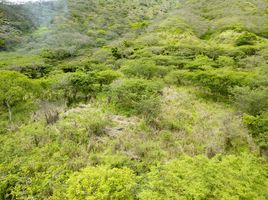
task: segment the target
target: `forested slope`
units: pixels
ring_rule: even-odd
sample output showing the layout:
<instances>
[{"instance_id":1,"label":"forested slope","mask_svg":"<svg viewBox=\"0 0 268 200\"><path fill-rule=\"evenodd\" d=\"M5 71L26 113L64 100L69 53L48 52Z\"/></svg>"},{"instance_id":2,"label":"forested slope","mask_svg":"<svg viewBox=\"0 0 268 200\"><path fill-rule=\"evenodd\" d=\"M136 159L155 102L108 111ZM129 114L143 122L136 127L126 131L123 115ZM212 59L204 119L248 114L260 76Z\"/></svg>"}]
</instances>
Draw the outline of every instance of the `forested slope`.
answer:
<instances>
[{"instance_id":1,"label":"forested slope","mask_svg":"<svg viewBox=\"0 0 268 200\"><path fill-rule=\"evenodd\" d=\"M0 17L1 15L0 22L1 27L0 30L0 51L2 51L6 50L11 46L15 45L21 38L22 34L27 32L31 29L33 24L31 22L29 18L24 14L25 10L24 11L21 7L14 5L10 5L0 4Z\"/></svg>"},{"instance_id":2,"label":"forested slope","mask_svg":"<svg viewBox=\"0 0 268 200\"><path fill-rule=\"evenodd\" d=\"M261 0L184 0L180 1L166 0L133 1L119 0L78 0L63 0L54 2L31 3L16 6L20 10L14 13L14 5L0 4L4 14L2 19L0 41L16 41L0 48L0 143L0 199L154 199L263 199L267 199L268 121L268 62L268 2ZM22 27L21 20L28 25Z\"/></svg>"}]
</instances>

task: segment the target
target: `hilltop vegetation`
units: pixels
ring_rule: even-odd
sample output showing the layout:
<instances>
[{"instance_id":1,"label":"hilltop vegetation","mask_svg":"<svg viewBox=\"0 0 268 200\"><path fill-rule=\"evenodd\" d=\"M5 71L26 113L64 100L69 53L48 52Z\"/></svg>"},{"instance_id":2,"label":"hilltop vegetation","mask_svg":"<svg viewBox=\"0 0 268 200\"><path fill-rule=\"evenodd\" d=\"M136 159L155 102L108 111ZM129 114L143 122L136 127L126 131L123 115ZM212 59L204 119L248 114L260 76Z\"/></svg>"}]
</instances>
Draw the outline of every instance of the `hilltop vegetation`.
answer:
<instances>
[{"instance_id":1,"label":"hilltop vegetation","mask_svg":"<svg viewBox=\"0 0 268 200\"><path fill-rule=\"evenodd\" d=\"M263 0L242 1L238 0L183 0L179 2L171 0L128 1L122 0L91 0L61 0L56 2L30 3L22 5L8 5L0 2L1 17L0 40L0 142L0 199L139 199L143 200L156 199L268 199L266 190L268 186L267 171L268 149L268 17L268 3Z\"/></svg>"}]
</instances>

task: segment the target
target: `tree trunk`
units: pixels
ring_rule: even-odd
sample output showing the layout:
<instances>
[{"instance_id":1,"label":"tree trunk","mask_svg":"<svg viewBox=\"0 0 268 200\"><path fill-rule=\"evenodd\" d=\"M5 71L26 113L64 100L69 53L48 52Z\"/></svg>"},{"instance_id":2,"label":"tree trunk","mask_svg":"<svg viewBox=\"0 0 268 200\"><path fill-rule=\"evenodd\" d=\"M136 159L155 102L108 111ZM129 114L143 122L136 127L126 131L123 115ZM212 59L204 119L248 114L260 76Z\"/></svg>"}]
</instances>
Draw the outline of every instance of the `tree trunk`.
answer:
<instances>
[{"instance_id":1,"label":"tree trunk","mask_svg":"<svg viewBox=\"0 0 268 200\"><path fill-rule=\"evenodd\" d=\"M9 115L9 123L13 122L12 121L12 112L11 107L8 102L9 101L5 101L5 103L7 107Z\"/></svg>"},{"instance_id":2,"label":"tree trunk","mask_svg":"<svg viewBox=\"0 0 268 200\"><path fill-rule=\"evenodd\" d=\"M91 95L86 95L85 100L86 105L91 99Z\"/></svg>"}]
</instances>

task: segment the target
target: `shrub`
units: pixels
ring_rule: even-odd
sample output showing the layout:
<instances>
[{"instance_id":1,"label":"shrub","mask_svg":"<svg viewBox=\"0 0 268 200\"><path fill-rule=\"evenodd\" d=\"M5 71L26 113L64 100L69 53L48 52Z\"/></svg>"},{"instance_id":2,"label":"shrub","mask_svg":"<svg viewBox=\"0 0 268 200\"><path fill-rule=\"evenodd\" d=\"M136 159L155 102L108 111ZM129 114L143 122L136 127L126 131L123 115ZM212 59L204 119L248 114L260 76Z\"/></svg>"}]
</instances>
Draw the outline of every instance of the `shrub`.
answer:
<instances>
[{"instance_id":1,"label":"shrub","mask_svg":"<svg viewBox=\"0 0 268 200\"><path fill-rule=\"evenodd\" d=\"M219 71L215 70L211 70L211 71L204 72L200 72L194 75L194 81L201 85L210 89L212 93L220 95L227 96L230 94L230 89L234 87L235 86L240 86L246 84L250 80L247 80L249 76L247 73L241 72L237 72L226 70Z\"/></svg>"},{"instance_id":2,"label":"shrub","mask_svg":"<svg viewBox=\"0 0 268 200\"><path fill-rule=\"evenodd\" d=\"M91 137L97 136L98 137L103 136L106 132L106 127L110 125L110 123L106 115L99 110L96 110L88 108L83 108L85 109L71 111L66 115L64 116L64 120L59 121L59 128L61 132L67 134L69 138L73 141L76 141L77 143L88 144Z\"/></svg>"},{"instance_id":3,"label":"shrub","mask_svg":"<svg viewBox=\"0 0 268 200\"><path fill-rule=\"evenodd\" d=\"M258 37L254 34L249 32L245 32L243 33L237 38L236 43L237 46L248 45L252 45L256 42L257 38Z\"/></svg>"},{"instance_id":4,"label":"shrub","mask_svg":"<svg viewBox=\"0 0 268 200\"><path fill-rule=\"evenodd\" d=\"M250 115L244 115L244 122L248 125L251 134L259 146L260 146L261 150L266 150L266 158L268 158L267 150L268 148L268 112L265 112L255 117Z\"/></svg>"},{"instance_id":5,"label":"shrub","mask_svg":"<svg viewBox=\"0 0 268 200\"><path fill-rule=\"evenodd\" d=\"M2 50L6 50L6 47L5 40L4 40L0 38L0 52Z\"/></svg>"},{"instance_id":6,"label":"shrub","mask_svg":"<svg viewBox=\"0 0 268 200\"><path fill-rule=\"evenodd\" d=\"M192 73L187 70L175 70L177 71L172 71L165 76L165 82L166 82L170 84L181 85L185 85L191 82L190 79L191 79Z\"/></svg>"},{"instance_id":7,"label":"shrub","mask_svg":"<svg viewBox=\"0 0 268 200\"><path fill-rule=\"evenodd\" d=\"M187 63L185 67L190 70L203 69L211 68L211 67L215 65L214 61L210 58L206 57L208 56L203 55L199 55L197 56L196 56L194 60Z\"/></svg>"},{"instance_id":8,"label":"shrub","mask_svg":"<svg viewBox=\"0 0 268 200\"><path fill-rule=\"evenodd\" d=\"M134 174L130 169L126 168L120 169L116 168L112 169L108 169L104 167L89 167L84 169L80 172L74 173L70 178L68 182L69 187L68 188L68 199L79 200L87 199L96 200L104 200L111 199L126 200L130 200L134 199L134 191L136 184L136 178Z\"/></svg>"},{"instance_id":9,"label":"shrub","mask_svg":"<svg viewBox=\"0 0 268 200\"><path fill-rule=\"evenodd\" d=\"M133 30L137 30L144 29L149 26L149 22L145 21L141 22L137 22L131 23L129 24Z\"/></svg>"},{"instance_id":10,"label":"shrub","mask_svg":"<svg viewBox=\"0 0 268 200\"><path fill-rule=\"evenodd\" d=\"M76 100L76 95L79 93L83 94L83 98L84 98L86 102L95 96L95 95L98 90L98 86L95 84L97 84L96 77L95 73L87 73L89 74L83 73L73 73L69 78L71 86L72 92L74 96L74 100Z\"/></svg>"},{"instance_id":11,"label":"shrub","mask_svg":"<svg viewBox=\"0 0 268 200\"><path fill-rule=\"evenodd\" d=\"M0 100L1 104L4 108L8 114L9 122L13 122L13 111L14 109L19 107L21 112L31 108L27 108L24 106L30 103L31 104L34 98L37 97L40 90L38 82L35 82L23 75L17 72L11 71L0 71Z\"/></svg>"},{"instance_id":12,"label":"shrub","mask_svg":"<svg viewBox=\"0 0 268 200\"><path fill-rule=\"evenodd\" d=\"M175 160L163 166L153 169L148 175L146 182L139 195L139 198L143 200L178 199L209 199L213 200L228 199L264 199L268 198L266 190L268 183L266 176L266 172L265 168L258 159L250 155L243 155L241 156L236 156L216 157L211 160L202 156L194 157L184 157L179 160Z\"/></svg>"},{"instance_id":13,"label":"shrub","mask_svg":"<svg viewBox=\"0 0 268 200\"><path fill-rule=\"evenodd\" d=\"M112 70L103 70L105 71L101 71L97 73L96 74L96 78L98 82L99 82L101 86L103 85L107 85L111 84L114 80L118 79L121 75L119 72Z\"/></svg>"},{"instance_id":14,"label":"shrub","mask_svg":"<svg viewBox=\"0 0 268 200\"><path fill-rule=\"evenodd\" d=\"M192 83L203 86L204 87L209 89L214 95L218 95L227 96L231 94L231 89L236 86L240 86L247 85L250 83L251 79L251 75L245 72L236 72L229 70L223 69L225 70L213 70L203 71L191 72L184 70L180 70L173 72L172 72L165 77L166 81L171 83L180 84L187 84Z\"/></svg>"},{"instance_id":15,"label":"shrub","mask_svg":"<svg viewBox=\"0 0 268 200\"><path fill-rule=\"evenodd\" d=\"M75 73L58 74L53 76L49 76L51 77L45 81L46 87L48 87L50 92L46 92L47 96L44 98L49 98L55 100L64 99L64 100L68 106L74 103L76 103L82 100L86 101L87 102L92 98L96 96L96 95L99 91L99 84L96 78L96 74L93 72L87 73L77 72L73 72Z\"/></svg>"},{"instance_id":16,"label":"shrub","mask_svg":"<svg viewBox=\"0 0 268 200\"><path fill-rule=\"evenodd\" d=\"M132 60L134 61L129 61L125 63L121 70L123 73L129 77L136 77L148 79L152 79L154 77L162 77L166 74L167 70L165 68L157 66L156 65L154 61L144 60Z\"/></svg>"},{"instance_id":17,"label":"shrub","mask_svg":"<svg viewBox=\"0 0 268 200\"><path fill-rule=\"evenodd\" d=\"M119 110L132 114L142 114L147 116L154 115L159 107L159 94L162 88L162 84L151 81L142 79L126 79L114 82L110 87L110 90L112 94L113 99Z\"/></svg>"},{"instance_id":18,"label":"shrub","mask_svg":"<svg viewBox=\"0 0 268 200\"><path fill-rule=\"evenodd\" d=\"M76 55L76 49L74 48L59 48L55 49L43 49L41 53L41 56L44 58L54 60L62 60L67 58L72 57Z\"/></svg>"},{"instance_id":19,"label":"shrub","mask_svg":"<svg viewBox=\"0 0 268 200\"><path fill-rule=\"evenodd\" d=\"M264 66L266 62L266 59L264 57L260 56L253 55L255 56L248 56L244 58L239 60L238 65L239 67L247 69L251 69L259 67Z\"/></svg>"},{"instance_id":20,"label":"shrub","mask_svg":"<svg viewBox=\"0 0 268 200\"><path fill-rule=\"evenodd\" d=\"M241 110L246 113L253 115L258 115L262 113L264 111L268 109L268 89L266 88L261 88L251 89L248 87L236 87L230 92L232 92L234 100L235 105Z\"/></svg>"},{"instance_id":21,"label":"shrub","mask_svg":"<svg viewBox=\"0 0 268 200\"><path fill-rule=\"evenodd\" d=\"M242 51L242 53L243 51L245 55L249 56L253 56L258 54L258 51L260 51L260 48L258 46L248 45L243 45L245 46L240 46L238 49Z\"/></svg>"},{"instance_id":22,"label":"shrub","mask_svg":"<svg viewBox=\"0 0 268 200\"><path fill-rule=\"evenodd\" d=\"M219 67L233 67L235 64L235 62L233 58L228 56L219 56L217 60L216 60L218 68Z\"/></svg>"},{"instance_id":23,"label":"shrub","mask_svg":"<svg viewBox=\"0 0 268 200\"><path fill-rule=\"evenodd\" d=\"M158 56L154 56L150 58L155 61L157 65L165 66L167 70L168 73L168 69L173 68L175 68L175 66L178 68L183 68L185 64L186 64L188 60L180 58L180 57L175 56L161 55L156 55Z\"/></svg>"},{"instance_id":24,"label":"shrub","mask_svg":"<svg viewBox=\"0 0 268 200\"><path fill-rule=\"evenodd\" d=\"M90 137L92 135L97 136L101 136L105 133L105 129L106 127L109 123L108 119L100 113L91 113L92 115L87 117L91 117L90 121L88 121L86 125L85 124L88 133L89 133ZM93 114L94 116L94 117L92 116Z\"/></svg>"}]
</instances>

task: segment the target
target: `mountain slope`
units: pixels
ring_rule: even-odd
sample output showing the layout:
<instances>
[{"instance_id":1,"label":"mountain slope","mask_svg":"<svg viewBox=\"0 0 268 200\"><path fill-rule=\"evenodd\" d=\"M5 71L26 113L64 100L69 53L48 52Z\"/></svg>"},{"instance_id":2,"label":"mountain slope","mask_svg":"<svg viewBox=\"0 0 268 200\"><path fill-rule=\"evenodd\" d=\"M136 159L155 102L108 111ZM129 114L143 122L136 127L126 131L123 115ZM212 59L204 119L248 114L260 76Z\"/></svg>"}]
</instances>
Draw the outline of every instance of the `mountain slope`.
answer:
<instances>
[{"instance_id":1,"label":"mountain slope","mask_svg":"<svg viewBox=\"0 0 268 200\"><path fill-rule=\"evenodd\" d=\"M0 31L0 51L8 49L10 47L18 42L21 38L23 34L31 30L33 24L32 24L30 19L24 14L25 10L18 6L11 6L0 3L0 14L1 18L0 23L1 28Z\"/></svg>"},{"instance_id":2,"label":"mountain slope","mask_svg":"<svg viewBox=\"0 0 268 200\"><path fill-rule=\"evenodd\" d=\"M0 53L0 108L0 180L0 199L160 199L267 199L268 121L267 113L268 107L267 71L268 63L267 14L268 2L261 0L251 0L247 1L235 0L214 1L210 0L183 0L179 2L171 0L127 1L102 1L71 0L55 2L47 5L28 4L21 6L34 16L32 8L43 8L52 12L42 12L49 18L30 18L35 25L20 35L22 38L19 46L11 46L17 51L5 51Z\"/></svg>"}]
</instances>

